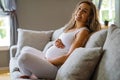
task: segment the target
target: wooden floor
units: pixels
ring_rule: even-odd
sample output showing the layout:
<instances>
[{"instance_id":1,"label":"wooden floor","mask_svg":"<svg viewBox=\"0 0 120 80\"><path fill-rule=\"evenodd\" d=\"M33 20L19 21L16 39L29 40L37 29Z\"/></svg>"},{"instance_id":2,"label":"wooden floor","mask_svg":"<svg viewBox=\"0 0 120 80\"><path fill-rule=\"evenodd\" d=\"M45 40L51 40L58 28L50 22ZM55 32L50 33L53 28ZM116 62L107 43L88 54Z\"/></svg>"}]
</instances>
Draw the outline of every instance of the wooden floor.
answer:
<instances>
[{"instance_id":1,"label":"wooden floor","mask_svg":"<svg viewBox=\"0 0 120 80\"><path fill-rule=\"evenodd\" d=\"M9 70L7 69L5 70L0 70L0 74L1 74L9 72Z\"/></svg>"},{"instance_id":2,"label":"wooden floor","mask_svg":"<svg viewBox=\"0 0 120 80\"><path fill-rule=\"evenodd\" d=\"M10 80L10 77L9 70L0 70L0 80Z\"/></svg>"}]
</instances>

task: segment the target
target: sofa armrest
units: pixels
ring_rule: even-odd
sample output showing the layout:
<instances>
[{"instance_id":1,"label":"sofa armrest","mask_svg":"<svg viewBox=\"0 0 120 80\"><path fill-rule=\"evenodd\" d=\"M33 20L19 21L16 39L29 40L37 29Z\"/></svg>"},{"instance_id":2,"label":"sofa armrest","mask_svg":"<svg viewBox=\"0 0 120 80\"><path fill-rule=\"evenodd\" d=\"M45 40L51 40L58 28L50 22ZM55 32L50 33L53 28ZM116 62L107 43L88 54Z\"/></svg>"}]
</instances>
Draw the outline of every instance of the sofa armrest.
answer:
<instances>
[{"instance_id":1,"label":"sofa armrest","mask_svg":"<svg viewBox=\"0 0 120 80\"><path fill-rule=\"evenodd\" d=\"M10 47L10 60L13 56L14 58L17 50L17 45L14 45Z\"/></svg>"}]
</instances>

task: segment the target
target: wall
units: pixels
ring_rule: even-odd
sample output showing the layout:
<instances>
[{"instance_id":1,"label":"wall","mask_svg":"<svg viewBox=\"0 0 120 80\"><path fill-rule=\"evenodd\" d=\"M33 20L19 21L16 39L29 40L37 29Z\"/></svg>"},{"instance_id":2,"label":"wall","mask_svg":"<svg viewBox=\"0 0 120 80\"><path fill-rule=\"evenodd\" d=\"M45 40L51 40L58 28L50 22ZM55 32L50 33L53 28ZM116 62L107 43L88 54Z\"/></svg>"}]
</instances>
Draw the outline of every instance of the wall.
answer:
<instances>
[{"instance_id":1,"label":"wall","mask_svg":"<svg viewBox=\"0 0 120 80\"><path fill-rule=\"evenodd\" d=\"M56 29L61 27L68 22L71 17L71 15L75 7L75 6L79 0L17 0L17 13L19 25L20 27L26 29L41 30L45 30ZM9 51L0 51L0 67L8 67L9 65Z\"/></svg>"},{"instance_id":2,"label":"wall","mask_svg":"<svg viewBox=\"0 0 120 80\"><path fill-rule=\"evenodd\" d=\"M56 29L63 26L68 22L71 17L71 15L75 7L79 0L18 0L17 3L18 3L17 7L18 5L17 9L19 24L21 28L31 29L40 30L45 30Z\"/></svg>"},{"instance_id":3,"label":"wall","mask_svg":"<svg viewBox=\"0 0 120 80\"><path fill-rule=\"evenodd\" d=\"M2 51L0 49L0 68L3 67L8 67L9 65L9 51L8 50Z\"/></svg>"}]
</instances>

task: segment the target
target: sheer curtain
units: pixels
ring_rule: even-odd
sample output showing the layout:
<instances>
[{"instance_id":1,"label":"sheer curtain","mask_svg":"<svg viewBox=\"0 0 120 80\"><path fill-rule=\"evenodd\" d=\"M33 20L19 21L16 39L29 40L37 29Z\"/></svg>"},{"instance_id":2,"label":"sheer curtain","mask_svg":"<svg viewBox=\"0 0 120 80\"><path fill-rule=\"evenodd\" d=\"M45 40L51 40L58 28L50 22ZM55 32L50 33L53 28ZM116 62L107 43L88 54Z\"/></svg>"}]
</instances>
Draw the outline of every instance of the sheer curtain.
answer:
<instances>
[{"instance_id":1,"label":"sheer curtain","mask_svg":"<svg viewBox=\"0 0 120 80\"><path fill-rule=\"evenodd\" d=\"M115 17L116 15L115 19L115 23L119 28L120 26L120 0L115 0Z\"/></svg>"},{"instance_id":2,"label":"sheer curtain","mask_svg":"<svg viewBox=\"0 0 120 80\"><path fill-rule=\"evenodd\" d=\"M9 15L10 15L10 20L11 18L10 22L11 20L10 25L10 45L15 45L17 42L17 32L18 24L16 12L16 0L1 0L1 7L3 10L3 12Z\"/></svg>"}]
</instances>

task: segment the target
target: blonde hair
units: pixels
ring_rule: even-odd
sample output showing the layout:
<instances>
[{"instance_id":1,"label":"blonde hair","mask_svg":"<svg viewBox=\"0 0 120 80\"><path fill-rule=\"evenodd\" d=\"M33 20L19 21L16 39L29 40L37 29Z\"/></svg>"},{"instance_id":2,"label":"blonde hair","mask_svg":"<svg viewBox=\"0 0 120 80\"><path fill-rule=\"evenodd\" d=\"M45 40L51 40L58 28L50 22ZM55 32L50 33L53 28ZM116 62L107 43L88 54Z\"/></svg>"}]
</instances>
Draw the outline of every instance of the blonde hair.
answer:
<instances>
[{"instance_id":1,"label":"blonde hair","mask_svg":"<svg viewBox=\"0 0 120 80\"><path fill-rule=\"evenodd\" d=\"M75 14L76 12L79 8L80 4L85 3L89 5L91 10L90 11L89 19L88 20L86 24L87 28L92 32L100 30L101 28L98 18L98 15L96 7L92 2L93 1L84 0L82 1L80 1L77 5L74 11L70 20L66 25L65 31L66 30L68 30L74 27L76 21L75 20Z\"/></svg>"}]
</instances>

